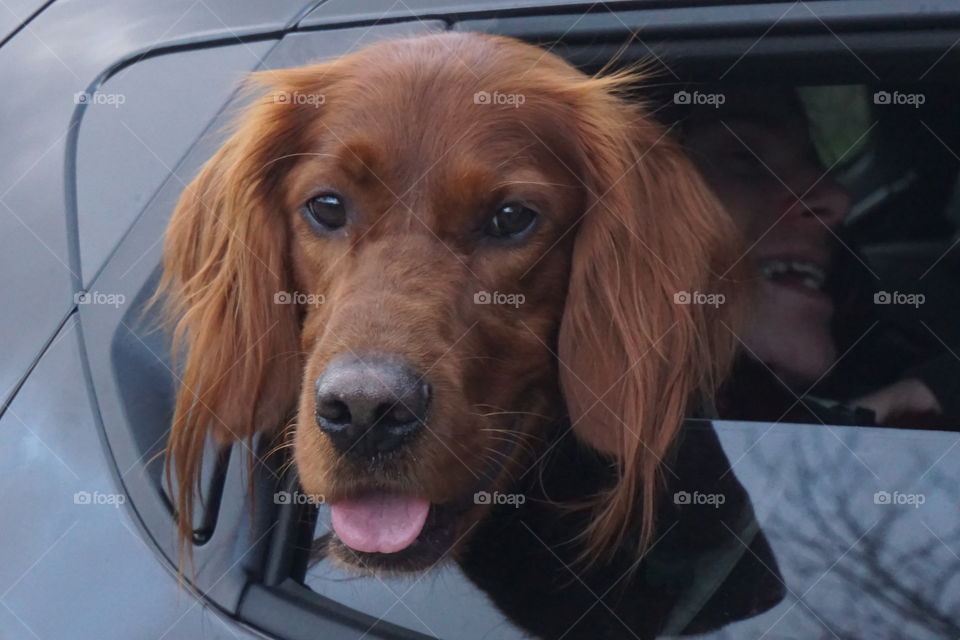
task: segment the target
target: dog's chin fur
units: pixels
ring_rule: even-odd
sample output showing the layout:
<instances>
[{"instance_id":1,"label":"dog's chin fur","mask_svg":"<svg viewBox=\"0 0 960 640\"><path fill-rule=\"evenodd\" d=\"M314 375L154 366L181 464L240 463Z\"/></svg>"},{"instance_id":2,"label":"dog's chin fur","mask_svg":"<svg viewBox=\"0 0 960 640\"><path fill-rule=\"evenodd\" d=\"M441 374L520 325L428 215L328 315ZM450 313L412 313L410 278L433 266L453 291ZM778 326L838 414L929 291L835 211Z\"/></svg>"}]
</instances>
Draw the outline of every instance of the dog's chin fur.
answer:
<instances>
[{"instance_id":1,"label":"dog's chin fur","mask_svg":"<svg viewBox=\"0 0 960 640\"><path fill-rule=\"evenodd\" d=\"M432 550L425 550L418 548L419 540L403 551L391 554L369 553L359 552L347 547L335 537L331 537L322 555L330 560L340 569L346 572L363 576L377 575L383 577L396 577L430 569L445 559L447 553L437 553Z\"/></svg>"}]
</instances>

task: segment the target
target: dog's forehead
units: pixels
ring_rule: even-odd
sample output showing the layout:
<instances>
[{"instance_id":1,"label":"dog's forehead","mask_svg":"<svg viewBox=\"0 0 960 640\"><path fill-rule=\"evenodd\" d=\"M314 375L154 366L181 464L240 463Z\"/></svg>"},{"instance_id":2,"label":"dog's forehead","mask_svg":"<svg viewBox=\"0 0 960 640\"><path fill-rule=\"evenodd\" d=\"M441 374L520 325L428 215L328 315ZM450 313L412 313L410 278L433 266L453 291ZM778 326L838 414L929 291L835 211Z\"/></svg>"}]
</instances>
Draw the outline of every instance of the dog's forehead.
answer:
<instances>
[{"instance_id":1,"label":"dog's forehead","mask_svg":"<svg viewBox=\"0 0 960 640\"><path fill-rule=\"evenodd\" d=\"M327 84L315 127L320 139L375 138L391 154L409 150L422 159L466 145L476 154L497 147L548 141L566 128L574 110L563 92L572 78L582 75L555 56L517 41L462 33L461 37L440 36L383 43L347 57L337 68L336 80Z\"/></svg>"},{"instance_id":2,"label":"dog's forehead","mask_svg":"<svg viewBox=\"0 0 960 640\"><path fill-rule=\"evenodd\" d=\"M405 181L418 181L429 176L455 179L464 174L488 173L491 178L530 168L558 164L569 167L575 163L577 141L572 122L566 118L562 105L552 105L548 96L505 94L496 89L490 92L473 92L474 85L436 87L424 81L398 81L363 100L347 92L328 99L329 110L317 118L312 151L329 159L359 183L372 175L384 179L389 175Z\"/></svg>"}]
</instances>

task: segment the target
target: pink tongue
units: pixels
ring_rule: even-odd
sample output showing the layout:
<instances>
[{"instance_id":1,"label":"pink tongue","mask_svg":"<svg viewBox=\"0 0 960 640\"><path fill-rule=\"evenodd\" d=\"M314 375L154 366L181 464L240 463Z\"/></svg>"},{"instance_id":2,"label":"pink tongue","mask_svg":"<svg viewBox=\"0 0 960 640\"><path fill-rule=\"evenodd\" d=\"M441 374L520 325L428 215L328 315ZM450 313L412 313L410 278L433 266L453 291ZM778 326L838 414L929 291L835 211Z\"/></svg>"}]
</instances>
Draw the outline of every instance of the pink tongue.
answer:
<instances>
[{"instance_id":1,"label":"pink tongue","mask_svg":"<svg viewBox=\"0 0 960 640\"><path fill-rule=\"evenodd\" d=\"M431 503L420 498L377 492L354 498L341 500L331 505L332 526L342 542L353 549L362 552L396 553L411 545L423 529Z\"/></svg>"}]
</instances>

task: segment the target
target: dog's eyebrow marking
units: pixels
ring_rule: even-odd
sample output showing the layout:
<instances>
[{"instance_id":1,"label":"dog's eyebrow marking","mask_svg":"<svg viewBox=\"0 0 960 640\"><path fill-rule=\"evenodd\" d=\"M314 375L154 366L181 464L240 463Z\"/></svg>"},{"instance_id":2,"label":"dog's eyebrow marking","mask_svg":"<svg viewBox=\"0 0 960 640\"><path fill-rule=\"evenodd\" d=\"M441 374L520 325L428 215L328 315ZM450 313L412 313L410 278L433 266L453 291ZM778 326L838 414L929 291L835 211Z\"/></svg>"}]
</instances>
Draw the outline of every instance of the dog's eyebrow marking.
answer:
<instances>
[{"instance_id":1,"label":"dog's eyebrow marking","mask_svg":"<svg viewBox=\"0 0 960 640\"><path fill-rule=\"evenodd\" d=\"M261 172L275 163L289 158L309 156L314 157L330 157L335 158L334 154L324 153L301 152L299 153L293 153L280 156L274 158L265 163L261 168Z\"/></svg>"},{"instance_id":2,"label":"dog's eyebrow marking","mask_svg":"<svg viewBox=\"0 0 960 640\"><path fill-rule=\"evenodd\" d=\"M528 154L525 152L538 142L533 142L529 142L524 146L513 154L506 157L493 169L497 170L509 163L514 162L519 158L529 158Z\"/></svg>"},{"instance_id":3,"label":"dog's eyebrow marking","mask_svg":"<svg viewBox=\"0 0 960 640\"><path fill-rule=\"evenodd\" d=\"M495 184L494 188L517 185L530 185L545 186L565 188L572 188L572 185L559 183L541 181L519 180L506 180Z\"/></svg>"},{"instance_id":4,"label":"dog's eyebrow marking","mask_svg":"<svg viewBox=\"0 0 960 640\"><path fill-rule=\"evenodd\" d=\"M380 180L375 168L379 166L380 155L375 147L366 142L341 143L331 155L337 158L338 166L353 180L358 183L368 182L372 179Z\"/></svg>"}]
</instances>

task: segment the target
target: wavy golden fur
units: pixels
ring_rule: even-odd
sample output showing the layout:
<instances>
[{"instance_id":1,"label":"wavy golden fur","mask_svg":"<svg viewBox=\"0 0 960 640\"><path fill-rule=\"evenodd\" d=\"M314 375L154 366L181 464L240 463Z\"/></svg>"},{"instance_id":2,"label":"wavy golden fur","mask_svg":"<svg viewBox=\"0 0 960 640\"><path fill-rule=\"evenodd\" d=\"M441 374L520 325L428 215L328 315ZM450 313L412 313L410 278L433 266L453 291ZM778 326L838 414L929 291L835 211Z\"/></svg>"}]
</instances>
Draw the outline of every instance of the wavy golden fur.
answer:
<instances>
[{"instance_id":1,"label":"wavy golden fur","mask_svg":"<svg viewBox=\"0 0 960 640\"><path fill-rule=\"evenodd\" d=\"M610 457L620 480L601 496L585 496L596 515L584 536L584 557L598 559L621 543L632 523L642 522L641 548L651 540L659 475L686 413L707 406L732 361L737 310L724 270L736 261L738 242L733 224L679 148L628 92L642 79L630 71L590 78L553 54L515 40L485 35L447 33L382 43L317 66L256 73L253 82L267 91L240 116L236 131L185 191L167 230L161 291L185 362L169 443L169 463L181 489L178 495L180 534L189 538L193 496L207 434L222 444L281 429L293 418L292 446L303 488L334 501L370 485L369 471L337 454L314 424L314 382L333 358L345 353L391 353L409 360L434 386L427 432L379 481L442 505L460 499L493 460L498 464L488 487L506 489L549 446L540 435L567 418L580 440ZM522 242L498 244L477 234L491 213L503 201L523 201L539 212L536 228ZM316 188L335 189L349 206L349 226L344 234L317 234L298 212ZM728 303L719 307L676 303L675 293L696 291L724 294ZM472 304L477 291L511 292L525 297L521 305ZM278 291L323 295L323 304L275 304ZM488 507L474 504L454 524L460 540ZM519 442L500 460L497 440Z\"/></svg>"}]
</instances>

